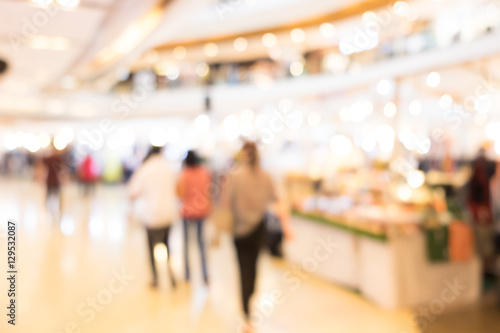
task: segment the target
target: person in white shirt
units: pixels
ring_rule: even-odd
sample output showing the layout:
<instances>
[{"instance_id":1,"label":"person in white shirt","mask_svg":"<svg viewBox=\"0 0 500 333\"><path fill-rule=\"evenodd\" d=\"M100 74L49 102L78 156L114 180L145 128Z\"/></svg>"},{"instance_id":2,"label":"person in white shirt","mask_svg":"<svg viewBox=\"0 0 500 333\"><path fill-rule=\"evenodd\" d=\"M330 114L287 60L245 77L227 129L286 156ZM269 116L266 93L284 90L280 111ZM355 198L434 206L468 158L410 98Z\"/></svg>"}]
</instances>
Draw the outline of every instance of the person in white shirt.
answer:
<instances>
[{"instance_id":1,"label":"person in white shirt","mask_svg":"<svg viewBox=\"0 0 500 333\"><path fill-rule=\"evenodd\" d=\"M168 161L162 156L160 147L152 147L148 156L141 167L136 170L132 176L129 183L129 194L131 201L137 201L138 215L147 232L153 279L151 284L153 288L158 285L154 254L154 247L159 242L164 243L169 254L167 264L172 286L175 288L176 283L170 263L170 255L168 239L171 225L177 217L176 195L175 191L176 179Z\"/></svg>"}]
</instances>

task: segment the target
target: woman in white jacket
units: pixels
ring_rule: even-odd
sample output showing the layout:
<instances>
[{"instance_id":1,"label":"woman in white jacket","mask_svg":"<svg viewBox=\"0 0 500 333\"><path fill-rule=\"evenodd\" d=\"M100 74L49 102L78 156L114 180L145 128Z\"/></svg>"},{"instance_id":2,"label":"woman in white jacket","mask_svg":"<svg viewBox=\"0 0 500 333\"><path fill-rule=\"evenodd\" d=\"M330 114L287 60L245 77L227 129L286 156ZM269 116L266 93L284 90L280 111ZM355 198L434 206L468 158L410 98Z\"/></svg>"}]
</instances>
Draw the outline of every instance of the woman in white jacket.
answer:
<instances>
[{"instance_id":1,"label":"woman in white jacket","mask_svg":"<svg viewBox=\"0 0 500 333\"><path fill-rule=\"evenodd\" d=\"M168 260L167 264L172 286L175 287L176 283L170 263L170 255L168 239L171 225L177 217L177 213L175 187L175 176L168 162L161 154L161 148L157 147L152 147L148 156L141 167L133 174L129 183L129 193L131 201L138 201L139 210L137 213L147 232L153 279L151 284L153 288L158 285L154 254L154 248L157 242L161 242L166 245L168 253Z\"/></svg>"}]
</instances>

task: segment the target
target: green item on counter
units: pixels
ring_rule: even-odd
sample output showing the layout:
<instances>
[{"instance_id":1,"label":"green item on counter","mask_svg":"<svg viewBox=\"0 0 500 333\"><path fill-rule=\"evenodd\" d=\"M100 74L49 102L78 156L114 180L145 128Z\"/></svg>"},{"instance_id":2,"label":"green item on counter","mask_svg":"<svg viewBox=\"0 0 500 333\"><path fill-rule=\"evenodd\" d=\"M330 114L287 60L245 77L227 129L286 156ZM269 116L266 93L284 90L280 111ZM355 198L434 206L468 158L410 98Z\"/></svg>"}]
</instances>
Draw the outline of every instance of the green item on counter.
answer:
<instances>
[{"instance_id":1,"label":"green item on counter","mask_svg":"<svg viewBox=\"0 0 500 333\"><path fill-rule=\"evenodd\" d=\"M428 259L432 262L445 262L449 260L448 248L449 238L449 230L447 226L438 226L440 227L429 228L425 228L426 241L427 255Z\"/></svg>"},{"instance_id":2,"label":"green item on counter","mask_svg":"<svg viewBox=\"0 0 500 333\"><path fill-rule=\"evenodd\" d=\"M363 230L352 227L326 218L322 216L316 214L312 214L301 212L297 210L292 210L292 215L302 218L317 222L331 226L337 228L352 232L352 233L363 236L380 241L384 242L388 241L387 235L383 234L378 234Z\"/></svg>"}]
</instances>

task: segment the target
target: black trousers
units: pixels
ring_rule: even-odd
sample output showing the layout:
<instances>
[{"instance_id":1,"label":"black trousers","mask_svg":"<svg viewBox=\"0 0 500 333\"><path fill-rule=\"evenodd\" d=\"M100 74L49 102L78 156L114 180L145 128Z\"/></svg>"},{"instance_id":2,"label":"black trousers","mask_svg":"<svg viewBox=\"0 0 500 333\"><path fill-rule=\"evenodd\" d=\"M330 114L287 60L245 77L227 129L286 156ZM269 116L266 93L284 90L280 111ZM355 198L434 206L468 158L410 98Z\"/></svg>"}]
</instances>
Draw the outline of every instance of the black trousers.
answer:
<instances>
[{"instance_id":1,"label":"black trousers","mask_svg":"<svg viewBox=\"0 0 500 333\"><path fill-rule=\"evenodd\" d=\"M259 253L265 239L265 230L264 221L262 221L256 229L248 235L234 239L239 265L241 285L243 309L248 319L250 312L249 305L251 296L254 292L257 272L257 262Z\"/></svg>"},{"instance_id":2,"label":"black trousers","mask_svg":"<svg viewBox=\"0 0 500 333\"><path fill-rule=\"evenodd\" d=\"M162 228L146 228L147 232L149 248L150 257L153 279L153 283L157 284L157 273L155 260L154 253L154 248L157 243L161 242L166 245L168 255L167 258L167 267L171 282L171 283L174 288L176 284L172 268L171 269L170 260L171 256L168 239L169 239L170 226Z\"/></svg>"},{"instance_id":3,"label":"black trousers","mask_svg":"<svg viewBox=\"0 0 500 333\"><path fill-rule=\"evenodd\" d=\"M59 220L60 221L62 217L62 208L63 210L62 199L61 188L58 186L47 186L46 197L46 206L49 208L49 212L52 216L55 221ZM56 201L57 199L58 207L58 211L55 211L48 205L50 198L55 198Z\"/></svg>"},{"instance_id":4,"label":"black trousers","mask_svg":"<svg viewBox=\"0 0 500 333\"><path fill-rule=\"evenodd\" d=\"M61 198L61 191L59 186L47 186L46 197L46 203L49 201L50 197L57 197L57 199L60 206Z\"/></svg>"}]
</instances>

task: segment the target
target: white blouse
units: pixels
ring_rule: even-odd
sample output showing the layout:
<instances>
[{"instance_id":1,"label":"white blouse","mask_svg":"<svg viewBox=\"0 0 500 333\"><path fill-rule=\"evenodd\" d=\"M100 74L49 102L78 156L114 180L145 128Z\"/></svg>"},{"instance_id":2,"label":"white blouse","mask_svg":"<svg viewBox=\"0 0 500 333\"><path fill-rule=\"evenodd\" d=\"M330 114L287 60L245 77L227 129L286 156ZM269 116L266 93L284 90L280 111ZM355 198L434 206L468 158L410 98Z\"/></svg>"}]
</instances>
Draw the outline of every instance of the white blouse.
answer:
<instances>
[{"instance_id":1,"label":"white blouse","mask_svg":"<svg viewBox=\"0 0 500 333\"><path fill-rule=\"evenodd\" d=\"M159 228L171 225L178 216L177 202L175 190L176 177L170 166L169 162L162 155L154 155L149 158L132 176L129 183L129 194L137 199L137 209L136 214L144 225L149 228Z\"/></svg>"}]
</instances>

